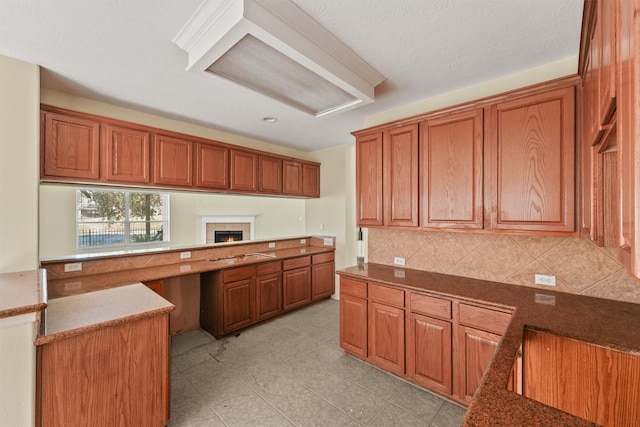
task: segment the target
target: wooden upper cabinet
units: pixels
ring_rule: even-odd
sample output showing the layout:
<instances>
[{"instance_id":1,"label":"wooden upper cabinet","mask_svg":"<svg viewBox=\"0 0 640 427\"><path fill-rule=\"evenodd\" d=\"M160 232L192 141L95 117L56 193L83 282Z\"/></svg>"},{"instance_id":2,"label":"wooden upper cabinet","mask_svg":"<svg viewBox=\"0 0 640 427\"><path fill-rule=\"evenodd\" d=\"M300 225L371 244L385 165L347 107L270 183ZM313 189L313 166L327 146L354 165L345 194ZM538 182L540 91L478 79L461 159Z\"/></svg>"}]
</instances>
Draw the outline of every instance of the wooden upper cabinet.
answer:
<instances>
[{"instance_id":1,"label":"wooden upper cabinet","mask_svg":"<svg viewBox=\"0 0 640 427\"><path fill-rule=\"evenodd\" d=\"M419 222L418 213L418 123L387 130L383 133L383 190L384 224L391 226L418 226Z\"/></svg>"},{"instance_id":2,"label":"wooden upper cabinet","mask_svg":"<svg viewBox=\"0 0 640 427\"><path fill-rule=\"evenodd\" d=\"M478 109L470 111L421 122L420 170L421 227L462 228L481 229L483 225L483 109Z\"/></svg>"},{"instance_id":3,"label":"wooden upper cabinet","mask_svg":"<svg viewBox=\"0 0 640 427\"><path fill-rule=\"evenodd\" d=\"M283 181L282 190L283 194L292 195L302 195L303 185L303 172L302 168L303 164L300 162L292 160L283 160Z\"/></svg>"},{"instance_id":4,"label":"wooden upper cabinet","mask_svg":"<svg viewBox=\"0 0 640 427\"><path fill-rule=\"evenodd\" d=\"M192 167L193 163L192 150L192 142L187 140L180 139L163 135L155 135L154 148L154 183L157 184L188 187L192 185L193 179Z\"/></svg>"},{"instance_id":5,"label":"wooden upper cabinet","mask_svg":"<svg viewBox=\"0 0 640 427\"><path fill-rule=\"evenodd\" d=\"M382 212L383 202L383 139L382 132L366 135L356 137L356 199L357 225L365 227L370 226L379 226L383 225L383 216Z\"/></svg>"},{"instance_id":6,"label":"wooden upper cabinet","mask_svg":"<svg viewBox=\"0 0 640 427\"><path fill-rule=\"evenodd\" d=\"M615 32L615 1L609 0L597 0L597 28L599 59L598 77L599 83L598 100L598 124L603 125L608 124L615 109L616 105L615 72L616 57Z\"/></svg>"},{"instance_id":7,"label":"wooden upper cabinet","mask_svg":"<svg viewBox=\"0 0 640 427\"><path fill-rule=\"evenodd\" d=\"M497 104L489 107L491 115L488 121L490 137L488 141L491 172L488 184L490 196L486 210L491 228L498 230L516 230L574 232L575 228L575 210L574 187L575 183L574 88L569 87Z\"/></svg>"},{"instance_id":8,"label":"wooden upper cabinet","mask_svg":"<svg viewBox=\"0 0 640 427\"><path fill-rule=\"evenodd\" d=\"M302 168L302 195L306 197L316 198L320 197L320 164L303 163Z\"/></svg>"},{"instance_id":9,"label":"wooden upper cabinet","mask_svg":"<svg viewBox=\"0 0 640 427\"><path fill-rule=\"evenodd\" d=\"M194 147L195 151L195 185L200 188L225 189L229 189L229 150L227 147L203 143L195 143Z\"/></svg>"},{"instance_id":10,"label":"wooden upper cabinet","mask_svg":"<svg viewBox=\"0 0 640 427\"><path fill-rule=\"evenodd\" d=\"M104 178L109 181L129 183L149 183L151 171L150 160L150 136L149 132L142 131L114 125L107 125L106 127L103 156L104 160Z\"/></svg>"},{"instance_id":11,"label":"wooden upper cabinet","mask_svg":"<svg viewBox=\"0 0 640 427\"><path fill-rule=\"evenodd\" d=\"M257 167L258 155L251 152L231 149L231 177L230 188L233 190L253 192L258 191Z\"/></svg>"},{"instance_id":12,"label":"wooden upper cabinet","mask_svg":"<svg viewBox=\"0 0 640 427\"><path fill-rule=\"evenodd\" d=\"M283 163L280 158L263 155L258 155L258 188L260 192L275 193L282 193L282 179L283 175L282 173Z\"/></svg>"},{"instance_id":13,"label":"wooden upper cabinet","mask_svg":"<svg viewBox=\"0 0 640 427\"><path fill-rule=\"evenodd\" d=\"M48 177L69 178L83 180L98 180L100 176L99 164L100 156L100 124L96 121L72 116L47 112L43 112L42 164L42 177Z\"/></svg>"}]
</instances>

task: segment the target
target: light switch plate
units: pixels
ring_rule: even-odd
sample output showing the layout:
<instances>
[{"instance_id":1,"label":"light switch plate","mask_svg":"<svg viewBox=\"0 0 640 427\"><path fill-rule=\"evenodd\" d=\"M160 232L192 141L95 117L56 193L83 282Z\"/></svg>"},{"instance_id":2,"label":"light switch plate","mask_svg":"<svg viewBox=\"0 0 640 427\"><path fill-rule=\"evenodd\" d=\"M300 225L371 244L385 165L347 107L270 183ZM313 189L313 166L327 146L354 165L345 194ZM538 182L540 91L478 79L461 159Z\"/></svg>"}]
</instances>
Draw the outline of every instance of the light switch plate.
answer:
<instances>
[{"instance_id":1,"label":"light switch plate","mask_svg":"<svg viewBox=\"0 0 640 427\"><path fill-rule=\"evenodd\" d=\"M537 285L556 286L556 277L554 276L539 274L535 274L534 278L536 286Z\"/></svg>"},{"instance_id":2,"label":"light switch plate","mask_svg":"<svg viewBox=\"0 0 640 427\"><path fill-rule=\"evenodd\" d=\"M191 258L191 253L190 251L180 252L180 258L182 259L186 259Z\"/></svg>"},{"instance_id":3,"label":"light switch plate","mask_svg":"<svg viewBox=\"0 0 640 427\"><path fill-rule=\"evenodd\" d=\"M404 266L405 264L405 258L399 257L394 257L394 263L395 265Z\"/></svg>"},{"instance_id":4,"label":"light switch plate","mask_svg":"<svg viewBox=\"0 0 640 427\"><path fill-rule=\"evenodd\" d=\"M82 262L77 262L75 263L66 263L64 266L64 271L66 272L70 272L81 271L82 269Z\"/></svg>"},{"instance_id":5,"label":"light switch plate","mask_svg":"<svg viewBox=\"0 0 640 427\"><path fill-rule=\"evenodd\" d=\"M276 246L275 242L271 242L268 244L268 248L275 248Z\"/></svg>"}]
</instances>

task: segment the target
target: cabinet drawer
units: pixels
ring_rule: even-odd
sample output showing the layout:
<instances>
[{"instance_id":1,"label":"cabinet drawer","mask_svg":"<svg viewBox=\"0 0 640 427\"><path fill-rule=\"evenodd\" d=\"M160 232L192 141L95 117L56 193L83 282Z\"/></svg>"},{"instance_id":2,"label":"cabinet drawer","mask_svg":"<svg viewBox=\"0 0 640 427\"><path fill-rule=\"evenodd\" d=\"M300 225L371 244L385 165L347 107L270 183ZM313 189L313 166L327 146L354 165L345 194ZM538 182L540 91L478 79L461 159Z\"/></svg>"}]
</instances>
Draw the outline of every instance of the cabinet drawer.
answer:
<instances>
[{"instance_id":1,"label":"cabinet drawer","mask_svg":"<svg viewBox=\"0 0 640 427\"><path fill-rule=\"evenodd\" d=\"M262 263L257 265L256 268L257 272L255 273L259 276L268 274L277 273L281 271L281 261L276 261L274 262Z\"/></svg>"},{"instance_id":2,"label":"cabinet drawer","mask_svg":"<svg viewBox=\"0 0 640 427\"><path fill-rule=\"evenodd\" d=\"M446 299L434 297L422 294L412 292L410 293L409 302L410 308L412 312L433 316L445 319L451 319L452 315L452 302Z\"/></svg>"},{"instance_id":3,"label":"cabinet drawer","mask_svg":"<svg viewBox=\"0 0 640 427\"><path fill-rule=\"evenodd\" d=\"M325 253L314 255L312 257L312 263L315 264L333 261L334 259L334 252L327 252L329 253Z\"/></svg>"},{"instance_id":4,"label":"cabinet drawer","mask_svg":"<svg viewBox=\"0 0 640 427\"><path fill-rule=\"evenodd\" d=\"M509 323L512 316L511 314L489 309L461 303L459 310L459 322L471 326L495 333L502 334Z\"/></svg>"},{"instance_id":5,"label":"cabinet drawer","mask_svg":"<svg viewBox=\"0 0 640 427\"><path fill-rule=\"evenodd\" d=\"M283 263L283 270L288 270L306 266L310 265L311 260L311 256L303 256L305 257L300 257L292 259L284 260Z\"/></svg>"},{"instance_id":6,"label":"cabinet drawer","mask_svg":"<svg viewBox=\"0 0 640 427\"><path fill-rule=\"evenodd\" d=\"M251 278L254 274L254 270L255 270L253 266L246 266L248 267L243 267L231 269L223 270L222 275L224 283L228 283Z\"/></svg>"},{"instance_id":7,"label":"cabinet drawer","mask_svg":"<svg viewBox=\"0 0 640 427\"><path fill-rule=\"evenodd\" d=\"M400 289L391 288L383 286L375 285L370 285L369 290L369 296L370 300L393 306L399 307L403 308L405 304L404 296L405 296L404 290Z\"/></svg>"},{"instance_id":8,"label":"cabinet drawer","mask_svg":"<svg viewBox=\"0 0 640 427\"><path fill-rule=\"evenodd\" d=\"M340 290L341 294L346 294L363 298L367 298L367 283L365 282L358 281L345 278L341 278L340 283Z\"/></svg>"}]
</instances>

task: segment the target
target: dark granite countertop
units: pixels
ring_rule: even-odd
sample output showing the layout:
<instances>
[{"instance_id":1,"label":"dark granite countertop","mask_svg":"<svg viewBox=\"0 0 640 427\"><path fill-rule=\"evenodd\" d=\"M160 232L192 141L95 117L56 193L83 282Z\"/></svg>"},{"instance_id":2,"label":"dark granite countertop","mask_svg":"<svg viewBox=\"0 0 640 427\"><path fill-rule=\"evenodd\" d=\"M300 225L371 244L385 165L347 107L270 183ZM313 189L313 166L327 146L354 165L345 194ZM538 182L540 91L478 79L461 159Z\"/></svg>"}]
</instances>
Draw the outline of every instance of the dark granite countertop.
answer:
<instances>
[{"instance_id":1,"label":"dark granite countertop","mask_svg":"<svg viewBox=\"0 0 640 427\"><path fill-rule=\"evenodd\" d=\"M340 270L338 274L357 279L435 293L456 298L515 309L514 314L510 324L504 334L500 345L467 412L464 426L515 426L526 425L549 426L593 426L593 423L507 390L509 375L523 339L525 326L561 336L640 355L640 305L629 303L481 280L369 263Z\"/></svg>"},{"instance_id":2,"label":"dark granite countertop","mask_svg":"<svg viewBox=\"0 0 640 427\"><path fill-rule=\"evenodd\" d=\"M260 252L270 256L251 255L247 256L233 256L177 263L158 266L136 268L99 274L87 275L62 279L49 280L48 291L51 299L122 286L137 282L147 282L229 268L280 260L307 255L312 255L335 251L334 247L309 246Z\"/></svg>"}]
</instances>

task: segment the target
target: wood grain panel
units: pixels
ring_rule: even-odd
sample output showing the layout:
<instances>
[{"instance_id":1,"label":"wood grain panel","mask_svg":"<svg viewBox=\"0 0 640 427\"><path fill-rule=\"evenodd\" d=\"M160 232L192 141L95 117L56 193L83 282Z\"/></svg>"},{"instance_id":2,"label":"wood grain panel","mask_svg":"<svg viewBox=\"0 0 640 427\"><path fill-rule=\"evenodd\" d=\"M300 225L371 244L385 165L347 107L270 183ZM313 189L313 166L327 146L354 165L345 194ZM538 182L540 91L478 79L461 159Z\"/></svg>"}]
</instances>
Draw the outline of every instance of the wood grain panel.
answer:
<instances>
[{"instance_id":1,"label":"wood grain panel","mask_svg":"<svg viewBox=\"0 0 640 427\"><path fill-rule=\"evenodd\" d=\"M499 335L466 326L459 326L458 338L460 342L457 347L458 355L457 354L460 384L458 386L458 398L469 403L473 400L473 396L481 382L483 376L494 354L498 347L501 336Z\"/></svg>"},{"instance_id":2,"label":"wood grain panel","mask_svg":"<svg viewBox=\"0 0 640 427\"><path fill-rule=\"evenodd\" d=\"M306 197L316 198L320 197L320 165L314 164L304 163L302 166L302 195Z\"/></svg>"},{"instance_id":3,"label":"wood grain panel","mask_svg":"<svg viewBox=\"0 0 640 427\"><path fill-rule=\"evenodd\" d=\"M409 305L412 312L433 316L445 319L451 319L452 315L452 304L451 300L426 295L413 292L410 292L409 297Z\"/></svg>"},{"instance_id":4,"label":"wood grain panel","mask_svg":"<svg viewBox=\"0 0 640 427\"><path fill-rule=\"evenodd\" d=\"M48 176L94 180L98 180L100 172L99 168L100 152L100 126L98 122L66 115L51 113L44 113L44 134L42 140L43 161L42 168L42 176Z\"/></svg>"},{"instance_id":5,"label":"wood grain panel","mask_svg":"<svg viewBox=\"0 0 640 427\"><path fill-rule=\"evenodd\" d=\"M368 356L369 360L382 368L399 375L404 375L405 371L405 313L403 309L390 306L369 300L368 311Z\"/></svg>"},{"instance_id":6,"label":"wood grain panel","mask_svg":"<svg viewBox=\"0 0 640 427\"><path fill-rule=\"evenodd\" d=\"M418 124L414 124L388 130L383 133L383 188L384 224L388 226L418 226L419 222L418 189L418 179L419 175L418 168L419 141Z\"/></svg>"},{"instance_id":7,"label":"wood grain panel","mask_svg":"<svg viewBox=\"0 0 640 427\"><path fill-rule=\"evenodd\" d=\"M287 310L307 304L311 301L311 271L309 266L286 271L283 272L283 309Z\"/></svg>"},{"instance_id":8,"label":"wood grain panel","mask_svg":"<svg viewBox=\"0 0 640 427\"><path fill-rule=\"evenodd\" d=\"M446 394L451 394L452 390L452 323L412 313L408 317L407 362L407 376L413 381L428 388Z\"/></svg>"},{"instance_id":9,"label":"wood grain panel","mask_svg":"<svg viewBox=\"0 0 640 427\"><path fill-rule=\"evenodd\" d=\"M133 183L149 183L151 174L150 155L150 134L146 132L113 125L106 126L104 150L104 173L107 180L118 182Z\"/></svg>"},{"instance_id":10,"label":"wood grain panel","mask_svg":"<svg viewBox=\"0 0 640 427\"><path fill-rule=\"evenodd\" d=\"M223 316L223 333L227 333L234 330L239 329L254 322L254 302L253 279L245 279L231 283L225 283L222 288L223 294L223 305L224 309Z\"/></svg>"},{"instance_id":11,"label":"wood grain panel","mask_svg":"<svg viewBox=\"0 0 640 427\"><path fill-rule=\"evenodd\" d=\"M281 275L279 272L258 276L256 279L256 320L262 320L274 316L282 311L282 282Z\"/></svg>"},{"instance_id":12,"label":"wood grain panel","mask_svg":"<svg viewBox=\"0 0 640 427\"><path fill-rule=\"evenodd\" d=\"M340 346L347 352L362 358L366 358L368 346L367 341L367 300L350 295L341 293L340 302Z\"/></svg>"},{"instance_id":13,"label":"wood grain panel","mask_svg":"<svg viewBox=\"0 0 640 427\"><path fill-rule=\"evenodd\" d=\"M42 426L164 426L167 419L166 406L168 400L169 350L168 315L159 316L133 321L68 338L38 347L39 369L40 375L38 379L41 402L41 415L39 421Z\"/></svg>"},{"instance_id":14,"label":"wood grain panel","mask_svg":"<svg viewBox=\"0 0 640 427\"><path fill-rule=\"evenodd\" d=\"M231 177L230 188L233 190L254 192L258 190L257 175L257 154L249 152L231 149L230 153L231 157Z\"/></svg>"},{"instance_id":15,"label":"wood grain panel","mask_svg":"<svg viewBox=\"0 0 640 427\"><path fill-rule=\"evenodd\" d=\"M303 176L302 163L297 161L287 160L283 160L283 181L282 188L283 194L293 195L298 196L303 194Z\"/></svg>"},{"instance_id":16,"label":"wood grain panel","mask_svg":"<svg viewBox=\"0 0 640 427\"><path fill-rule=\"evenodd\" d=\"M381 302L385 304L401 308L405 307L405 291L402 289L370 284L368 292L369 292L369 299L374 301Z\"/></svg>"},{"instance_id":17,"label":"wood grain panel","mask_svg":"<svg viewBox=\"0 0 640 427\"><path fill-rule=\"evenodd\" d=\"M264 155L258 155L258 174L259 178L258 183L258 188L260 192L274 193L278 193L282 192L282 160L278 158Z\"/></svg>"},{"instance_id":18,"label":"wood grain panel","mask_svg":"<svg viewBox=\"0 0 640 427\"><path fill-rule=\"evenodd\" d=\"M525 333L524 346L524 358L523 395L548 405L605 426L636 426L640 424L640 356L605 348L543 332L527 329Z\"/></svg>"},{"instance_id":19,"label":"wood grain panel","mask_svg":"<svg viewBox=\"0 0 640 427\"><path fill-rule=\"evenodd\" d=\"M367 284L368 283L341 277L340 282L340 290L341 294L346 294L363 298L367 298Z\"/></svg>"},{"instance_id":20,"label":"wood grain panel","mask_svg":"<svg viewBox=\"0 0 640 427\"><path fill-rule=\"evenodd\" d=\"M575 229L574 188L575 179L574 158L575 147L574 126L574 87L496 105L492 125L496 128L491 150L496 162L495 191L495 213L491 217L491 228L506 230L531 230L571 232Z\"/></svg>"},{"instance_id":21,"label":"wood grain panel","mask_svg":"<svg viewBox=\"0 0 640 427\"><path fill-rule=\"evenodd\" d=\"M459 321L464 324L500 334L502 334L510 322L512 315L509 313L502 312L486 308L462 303L459 303Z\"/></svg>"},{"instance_id":22,"label":"wood grain panel","mask_svg":"<svg viewBox=\"0 0 640 427\"><path fill-rule=\"evenodd\" d=\"M200 188L223 189L228 189L230 180L229 173L229 150L227 147L201 143L194 144L196 164L195 185Z\"/></svg>"},{"instance_id":23,"label":"wood grain panel","mask_svg":"<svg viewBox=\"0 0 640 427\"><path fill-rule=\"evenodd\" d=\"M304 256L302 257L298 257L290 259L283 260L282 265L283 270L288 270L297 268L307 266L311 264L311 256Z\"/></svg>"},{"instance_id":24,"label":"wood grain panel","mask_svg":"<svg viewBox=\"0 0 640 427\"><path fill-rule=\"evenodd\" d=\"M320 264L314 264L311 268L312 275L311 282L312 287L311 292L311 298L314 300L330 296L335 292L335 265L333 261Z\"/></svg>"},{"instance_id":25,"label":"wood grain panel","mask_svg":"<svg viewBox=\"0 0 640 427\"><path fill-rule=\"evenodd\" d=\"M162 135L156 135L154 143L154 183L168 185L190 187L193 181L193 168L192 145L191 141L176 138Z\"/></svg>"},{"instance_id":26,"label":"wood grain panel","mask_svg":"<svg viewBox=\"0 0 640 427\"><path fill-rule=\"evenodd\" d=\"M479 229L483 227L483 109L478 109L423 122L420 126L421 133L420 154L420 169L421 226L425 227L466 228Z\"/></svg>"},{"instance_id":27,"label":"wood grain panel","mask_svg":"<svg viewBox=\"0 0 640 427\"><path fill-rule=\"evenodd\" d=\"M369 135L356 137L356 219L357 225L365 227L370 226L383 226L383 155L382 132Z\"/></svg>"}]
</instances>

